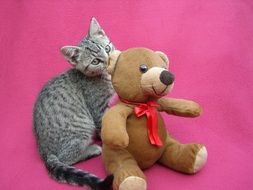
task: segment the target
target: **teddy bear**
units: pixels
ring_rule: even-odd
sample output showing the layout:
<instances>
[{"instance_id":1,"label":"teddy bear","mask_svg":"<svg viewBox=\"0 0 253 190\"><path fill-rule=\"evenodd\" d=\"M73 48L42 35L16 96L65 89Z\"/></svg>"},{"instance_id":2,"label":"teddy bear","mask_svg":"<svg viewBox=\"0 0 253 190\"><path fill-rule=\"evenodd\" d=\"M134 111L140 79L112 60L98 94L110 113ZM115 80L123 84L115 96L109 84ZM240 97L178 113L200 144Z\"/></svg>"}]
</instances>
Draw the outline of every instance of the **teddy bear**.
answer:
<instances>
[{"instance_id":1,"label":"teddy bear","mask_svg":"<svg viewBox=\"0 0 253 190\"><path fill-rule=\"evenodd\" d=\"M200 106L195 102L188 100L164 97L172 89L174 82L174 76L168 69L169 61L166 55L159 51L155 51L145 48L131 48L123 52L117 51L113 52L109 57L107 70L112 75L112 84L119 97L118 103L106 111L102 120L102 127L101 136L103 144L102 149L102 157L107 173L114 175L113 190L147 190L147 183L143 170L150 167L157 162L171 169L188 174L193 174L200 170L205 164L207 159L207 151L204 145L196 143L186 144L182 144L171 136L167 131L163 120L159 112L164 112L178 116L193 117L199 116L201 112Z\"/></svg>"}]
</instances>

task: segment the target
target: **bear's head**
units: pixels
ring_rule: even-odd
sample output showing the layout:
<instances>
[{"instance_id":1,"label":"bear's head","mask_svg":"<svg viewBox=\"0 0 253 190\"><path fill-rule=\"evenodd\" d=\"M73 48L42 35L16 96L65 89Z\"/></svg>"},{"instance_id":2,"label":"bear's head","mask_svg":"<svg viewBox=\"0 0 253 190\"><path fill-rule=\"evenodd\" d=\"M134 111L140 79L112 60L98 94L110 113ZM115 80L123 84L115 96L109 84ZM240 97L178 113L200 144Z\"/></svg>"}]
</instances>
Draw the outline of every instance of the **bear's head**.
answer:
<instances>
[{"instance_id":1,"label":"bear's head","mask_svg":"<svg viewBox=\"0 0 253 190\"><path fill-rule=\"evenodd\" d=\"M107 71L112 75L112 83L115 90L120 98L130 101L137 102L145 102L151 100L157 99L167 94L171 89L173 85L174 79L174 75L168 71L168 67L169 63L167 56L161 52L155 52L149 49L143 48L132 48L122 52L115 51L109 56L108 65Z\"/></svg>"}]
</instances>

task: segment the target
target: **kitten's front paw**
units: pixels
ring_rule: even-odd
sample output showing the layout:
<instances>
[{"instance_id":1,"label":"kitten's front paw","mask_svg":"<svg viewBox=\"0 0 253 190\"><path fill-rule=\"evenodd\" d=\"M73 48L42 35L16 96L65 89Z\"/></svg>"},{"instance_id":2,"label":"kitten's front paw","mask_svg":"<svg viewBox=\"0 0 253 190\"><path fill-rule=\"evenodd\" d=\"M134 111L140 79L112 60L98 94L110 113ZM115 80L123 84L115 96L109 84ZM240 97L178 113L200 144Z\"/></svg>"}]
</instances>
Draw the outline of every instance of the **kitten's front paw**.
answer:
<instances>
[{"instance_id":1,"label":"kitten's front paw","mask_svg":"<svg viewBox=\"0 0 253 190\"><path fill-rule=\"evenodd\" d=\"M94 155L100 155L102 153L102 149L99 145L95 144L91 145L90 144L90 148L94 153Z\"/></svg>"},{"instance_id":2,"label":"kitten's front paw","mask_svg":"<svg viewBox=\"0 0 253 190\"><path fill-rule=\"evenodd\" d=\"M99 145L95 144L91 144L93 145L88 146L86 150L86 159L88 159L101 155L102 151L102 149Z\"/></svg>"}]
</instances>

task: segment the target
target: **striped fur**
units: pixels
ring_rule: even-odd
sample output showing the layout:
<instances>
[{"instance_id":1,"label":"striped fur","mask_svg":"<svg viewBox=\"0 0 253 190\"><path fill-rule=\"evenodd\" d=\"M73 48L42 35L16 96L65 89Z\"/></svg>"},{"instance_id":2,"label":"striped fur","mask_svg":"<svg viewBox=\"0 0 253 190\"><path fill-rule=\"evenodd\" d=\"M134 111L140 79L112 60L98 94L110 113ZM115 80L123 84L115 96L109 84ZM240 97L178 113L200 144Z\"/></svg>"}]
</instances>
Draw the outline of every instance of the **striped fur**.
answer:
<instances>
[{"instance_id":1,"label":"striped fur","mask_svg":"<svg viewBox=\"0 0 253 190\"><path fill-rule=\"evenodd\" d=\"M51 80L44 86L37 99L34 107L33 118L33 122L34 130L40 154L45 163L50 175L58 181L81 186L88 186L95 190L109 189L112 182L112 176L108 176L104 181L86 171L70 166L78 162L101 154L101 147L93 143L93 139L94 133L100 135L101 125L101 118L107 107L110 99L113 93L110 77L105 71L106 63L108 57L108 53L114 49L114 48L96 21L92 19L89 32L86 38L77 46L65 46L61 51L67 59L75 68L69 70ZM97 62L94 65L94 60L100 60ZM108 52L108 43L110 47ZM98 30L102 31L102 35Z\"/></svg>"}]
</instances>

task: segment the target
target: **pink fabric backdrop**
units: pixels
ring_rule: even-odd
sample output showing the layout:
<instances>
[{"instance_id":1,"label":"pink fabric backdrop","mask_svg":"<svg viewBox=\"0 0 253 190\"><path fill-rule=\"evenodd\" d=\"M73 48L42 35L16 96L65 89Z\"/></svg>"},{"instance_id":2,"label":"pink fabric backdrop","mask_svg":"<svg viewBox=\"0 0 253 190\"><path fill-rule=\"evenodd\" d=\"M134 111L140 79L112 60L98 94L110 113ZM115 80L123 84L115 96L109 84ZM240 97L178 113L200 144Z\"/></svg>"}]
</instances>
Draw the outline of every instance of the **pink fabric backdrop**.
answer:
<instances>
[{"instance_id":1,"label":"pink fabric backdrop","mask_svg":"<svg viewBox=\"0 0 253 190\"><path fill-rule=\"evenodd\" d=\"M43 84L53 76L65 70L70 67L59 53L59 48L65 45L74 45L86 34L91 16L95 16L119 50L123 50L131 47L142 46L163 51L170 56L171 64L171 70L176 76L176 83L171 96L197 100L203 107L204 111L202 116L196 119L189 119L164 115L169 131L177 138L184 142L198 141L205 144L209 153L207 165L199 174L191 176L184 175L158 165L144 171L148 179L148 190L188 189L201 190L222 190L253 189L253 128L252 100L253 94L253 0L206 0L201 1L193 0L150 1L144 0L134 1L70 1L66 0L16 1L0 1L0 122L0 190L52 189L57 190L78 189L82 188L60 184L49 178L38 154L32 132L32 110L35 99ZM94 173L101 177L105 176L101 156L76 165Z\"/></svg>"}]
</instances>

